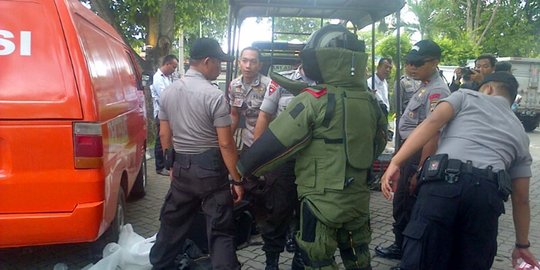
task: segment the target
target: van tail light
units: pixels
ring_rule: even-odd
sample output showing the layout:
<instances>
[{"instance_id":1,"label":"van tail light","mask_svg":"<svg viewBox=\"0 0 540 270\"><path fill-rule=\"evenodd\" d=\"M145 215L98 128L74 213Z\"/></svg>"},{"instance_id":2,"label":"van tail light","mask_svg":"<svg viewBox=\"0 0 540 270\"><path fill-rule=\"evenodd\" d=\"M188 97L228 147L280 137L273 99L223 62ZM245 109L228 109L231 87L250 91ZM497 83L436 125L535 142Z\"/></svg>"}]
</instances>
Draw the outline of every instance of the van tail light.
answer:
<instances>
[{"instance_id":1,"label":"van tail light","mask_svg":"<svg viewBox=\"0 0 540 270\"><path fill-rule=\"evenodd\" d=\"M78 122L73 125L74 141L74 154L75 168L81 169L94 168L100 168L103 164L103 147L102 130L100 125L95 123L88 123Z\"/></svg>"}]
</instances>

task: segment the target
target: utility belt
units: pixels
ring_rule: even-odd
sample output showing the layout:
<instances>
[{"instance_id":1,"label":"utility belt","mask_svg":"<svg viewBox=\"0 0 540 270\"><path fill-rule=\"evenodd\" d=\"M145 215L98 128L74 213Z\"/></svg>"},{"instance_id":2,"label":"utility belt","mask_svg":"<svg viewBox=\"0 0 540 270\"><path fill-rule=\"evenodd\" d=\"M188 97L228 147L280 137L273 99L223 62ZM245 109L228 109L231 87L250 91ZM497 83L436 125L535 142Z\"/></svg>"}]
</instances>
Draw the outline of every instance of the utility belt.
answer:
<instances>
[{"instance_id":1,"label":"utility belt","mask_svg":"<svg viewBox=\"0 0 540 270\"><path fill-rule=\"evenodd\" d=\"M170 169L174 163L179 163L180 166L184 168L189 168L192 164L200 166L211 170L215 170L224 169L225 167L219 148L212 148L202 153L196 154L191 154L177 153L172 149L166 149L164 159L165 157L165 167Z\"/></svg>"},{"instance_id":2,"label":"utility belt","mask_svg":"<svg viewBox=\"0 0 540 270\"><path fill-rule=\"evenodd\" d=\"M495 173L491 165L484 169L480 169L473 166L472 161L463 162L457 159L449 159L447 154L438 154L429 157L425 162L422 168L420 184L439 181L444 181L450 184L453 184L458 182L462 173L468 173L484 179L497 185L498 193L505 202L512 191L511 186L511 178L505 170L501 170Z\"/></svg>"}]
</instances>

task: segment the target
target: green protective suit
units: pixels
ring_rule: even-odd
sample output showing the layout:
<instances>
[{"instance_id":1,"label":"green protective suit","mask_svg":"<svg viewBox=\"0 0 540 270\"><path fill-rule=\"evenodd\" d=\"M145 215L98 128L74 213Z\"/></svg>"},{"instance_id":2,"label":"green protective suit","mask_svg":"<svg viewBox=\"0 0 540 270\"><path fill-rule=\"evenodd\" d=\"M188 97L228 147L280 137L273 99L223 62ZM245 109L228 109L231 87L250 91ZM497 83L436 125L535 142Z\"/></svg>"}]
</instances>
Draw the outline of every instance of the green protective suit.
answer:
<instances>
[{"instance_id":1,"label":"green protective suit","mask_svg":"<svg viewBox=\"0 0 540 270\"><path fill-rule=\"evenodd\" d=\"M367 175L373 161L383 150L386 144L386 134L387 122L382 113L374 95L366 89L364 74L367 57L365 53L338 48L321 48L314 51L324 83L305 89L290 102L286 110L282 113L270 124L269 128L240 159L237 166L242 175L260 175L289 158L296 158L295 173L299 199L301 203L301 227L296 239L305 256L307 269L338 269L333 259L334 251L339 247L346 269L370 269L370 262L368 246L371 239L371 231L369 227L369 191L367 183ZM281 77L272 76L274 80L286 89L295 92L302 88L299 84Z\"/></svg>"}]
</instances>

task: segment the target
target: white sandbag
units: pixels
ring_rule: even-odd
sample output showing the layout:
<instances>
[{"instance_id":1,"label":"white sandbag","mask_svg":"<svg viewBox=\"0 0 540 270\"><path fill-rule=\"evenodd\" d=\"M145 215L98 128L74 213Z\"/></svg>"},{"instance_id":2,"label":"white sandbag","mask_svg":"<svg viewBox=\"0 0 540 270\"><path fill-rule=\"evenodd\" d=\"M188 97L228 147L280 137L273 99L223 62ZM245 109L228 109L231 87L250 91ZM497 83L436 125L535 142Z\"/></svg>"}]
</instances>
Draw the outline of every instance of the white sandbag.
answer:
<instances>
[{"instance_id":1,"label":"white sandbag","mask_svg":"<svg viewBox=\"0 0 540 270\"><path fill-rule=\"evenodd\" d=\"M134 232L131 224L126 224L121 229L118 243L110 243L103 249L103 259L88 269L89 270L117 270L121 269L138 270L150 270L152 267L149 261L149 253L155 241L155 235L147 239Z\"/></svg>"},{"instance_id":2,"label":"white sandbag","mask_svg":"<svg viewBox=\"0 0 540 270\"><path fill-rule=\"evenodd\" d=\"M117 267L121 266L120 265L121 259L121 250L122 248L116 243L110 243L105 246L103 253L103 258L89 269L90 270L113 270L122 269Z\"/></svg>"}]
</instances>

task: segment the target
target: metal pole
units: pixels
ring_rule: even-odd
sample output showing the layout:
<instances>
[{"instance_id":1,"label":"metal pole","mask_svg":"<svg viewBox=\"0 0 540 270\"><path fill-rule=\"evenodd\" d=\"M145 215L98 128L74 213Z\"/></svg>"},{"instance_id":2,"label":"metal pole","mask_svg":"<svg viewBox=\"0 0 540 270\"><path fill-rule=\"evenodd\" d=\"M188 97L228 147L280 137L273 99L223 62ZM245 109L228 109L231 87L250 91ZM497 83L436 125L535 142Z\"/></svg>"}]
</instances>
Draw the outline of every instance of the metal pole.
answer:
<instances>
[{"instance_id":1,"label":"metal pole","mask_svg":"<svg viewBox=\"0 0 540 270\"><path fill-rule=\"evenodd\" d=\"M402 109L402 103L401 86L400 82L401 76L401 61L400 30L401 26L400 15L400 11L397 11L396 14L397 34L396 32L397 40L397 49L396 47L397 56L395 61L396 65L395 92L394 94L395 98L396 117L395 126L395 140L394 145L396 150L399 149L401 143L401 139L398 128L399 126L399 121L401 117Z\"/></svg>"},{"instance_id":2,"label":"metal pole","mask_svg":"<svg viewBox=\"0 0 540 270\"><path fill-rule=\"evenodd\" d=\"M272 20L271 27L271 46L270 61L268 74L269 74L274 71L273 70L274 46L275 36L274 38L275 32L275 26L274 17L271 17L271 22Z\"/></svg>"},{"instance_id":3,"label":"metal pole","mask_svg":"<svg viewBox=\"0 0 540 270\"><path fill-rule=\"evenodd\" d=\"M373 22L372 27L372 36L371 41L372 45L371 52L371 87L372 89L370 90L374 91L376 89L373 89L375 85L375 22Z\"/></svg>"},{"instance_id":4,"label":"metal pole","mask_svg":"<svg viewBox=\"0 0 540 270\"><path fill-rule=\"evenodd\" d=\"M229 5L229 12L227 29L228 53L230 55L232 55L233 50L232 46L233 42L232 32L233 26L233 9L231 5ZM232 64L231 62L227 62L226 67L227 65L226 78L226 83L225 88L228 89L228 87L232 79ZM224 96L228 97L228 94Z\"/></svg>"}]
</instances>

